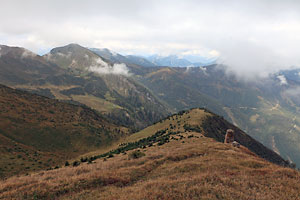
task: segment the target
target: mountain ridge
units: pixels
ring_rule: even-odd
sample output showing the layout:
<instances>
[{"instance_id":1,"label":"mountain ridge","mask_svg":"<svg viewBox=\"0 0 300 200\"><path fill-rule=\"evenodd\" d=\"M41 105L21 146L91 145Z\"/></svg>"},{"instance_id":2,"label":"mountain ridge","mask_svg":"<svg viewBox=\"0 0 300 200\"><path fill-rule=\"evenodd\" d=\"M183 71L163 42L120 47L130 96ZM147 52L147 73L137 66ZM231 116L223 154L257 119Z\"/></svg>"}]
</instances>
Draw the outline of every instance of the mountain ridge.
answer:
<instances>
[{"instance_id":1,"label":"mountain ridge","mask_svg":"<svg viewBox=\"0 0 300 200\"><path fill-rule=\"evenodd\" d=\"M56 48L52 50L47 54L43 56L36 56L44 63L43 65L38 62L37 67L42 68L44 71L35 74L35 64L37 61L27 58L27 65L34 69L29 74L24 67L22 55L12 58L2 54L0 59L0 83L5 84L12 87L21 89L49 97L76 103L77 104L85 104L97 110L103 114L109 115L117 123L129 126L133 129L145 127L169 113L168 109L146 88L129 75L119 74L120 70L124 70L124 66L116 66L89 50L77 44L72 44L65 46ZM91 71L91 67L105 71L109 73L105 73ZM10 82L5 80L8 77L22 77L22 82L15 78L10 78ZM13 67L7 61L14 63ZM119 68L113 72L114 68ZM144 105L137 107L134 105ZM24 77L28 77L25 81Z\"/></svg>"},{"instance_id":2,"label":"mountain ridge","mask_svg":"<svg viewBox=\"0 0 300 200\"><path fill-rule=\"evenodd\" d=\"M300 139L300 117L298 112L300 108L299 101L299 85L297 71L293 71L271 75L256 82L248 82L238 77L233 73L228 73L228 67L223 65L213 65L201 67L188 67L184 68L174 67L144 67L136 65L126 65L126 69L130 72L130 76L118 76L114 74L98 74L88 70L94 59L88 60L84 53L78 53L78 62L71 57L67 49L63 56L55 55L60 58L56 62L48 62L44 56L43 64L38 64L43 69L55 70L52 76L40 69L42 76L37 76L34 66L41 61L32 61L27 59L26 63L32 71L28 74L22 67L24 63L20 53L17 58L11 58L12 67L3 62L5 55L0 58L1 66L0 71L3 75L0 81L4 81L7 77L23 75L27 78L18 83L1 82L16 88L20 88L36 93L78 104L85 104L114 119L116 123L127 125L136 130L147 126L169 114L194 107L204 107L224 117L235 124L268 147L279 152L281 156L299 165L300 161L300 149L297 143ZM102 60L109 70L114 67L114 63L104 59L83 47L84 51L88 51L94 58ZM14 77L9 79L14 81L19 79Z\"/></svg>"},{"instance_id":3,"label":"mountain ridge","mask_svg":"<svg viewBox=\"0 0 300 200\"><path fill-rule=\"evenodd\" d=\"M260 199L292 199L299 195L299 184L297 184L300 175L298 171L273 164L259 157L243 146L237 147L217 141L213 138L205 137L205 133L196 131L199 126L188 127L180 133L175 132L178 128L175 123L179 120L190 120L191 125L197 125L200 119L205 123L205 117L213 114L205 110L193 109L169 117L153 126L159 126L167 132L156 129L155 137L140 140L134 143L120 144L119 149L123 149L128 145L138 145L134 148L123 151L112 151L97 159L83 158L80 166L66 167L43 172L33 173L27 176L14 177L0 181L0 198L30 198L47 199L51 198L68 199L147 199L161 198L166 199L189 199L194 198L199 199L203 198L212 199L248 199L254 197ZM167 140L164 134L169 134L169 140ZM162 126L168 126L168 131ZM205 128L206 132L211 130Z\"/></svg>"}]
</instances>

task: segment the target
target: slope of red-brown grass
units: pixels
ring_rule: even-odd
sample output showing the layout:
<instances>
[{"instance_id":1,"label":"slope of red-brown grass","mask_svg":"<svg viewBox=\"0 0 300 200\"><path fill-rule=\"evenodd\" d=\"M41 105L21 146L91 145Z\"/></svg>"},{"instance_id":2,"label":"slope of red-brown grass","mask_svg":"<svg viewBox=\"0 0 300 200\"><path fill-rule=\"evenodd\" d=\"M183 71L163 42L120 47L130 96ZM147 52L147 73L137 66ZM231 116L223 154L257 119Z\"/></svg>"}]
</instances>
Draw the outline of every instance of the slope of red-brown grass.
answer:
<instances>
[{"instance_id":1,"label":"slope of red-brown grass","mask_svg":"<svg viewBox=\"0 0 300 200\"><path fill-rule=\"evenodd\" d=\"M27 176L13 177L0 182L0 199L117 199L231 199L297 199L300 194L300 175L298 171L288 168L284 168L261 159L244 147L236 148L228 144L219 143L210 138L203 137L199 133L188 132L183 139L173 140L161 146L156 145L139 150L146 155L136 159L129 159L130 152L110 158L96 160L94 164L82 164L77 167L69 167L32 174ZM188 135L195 135L189 138Z\"/></svg>"},{"instance_id":2,"label":"slope of red-brown grass","mask_svg":"<svg viewBox=\"0 0 300 200\"><path fill-rule=\"evenodd\" d=\"M66 160L70 159L91 151L99 150L108 146L117 141L121 137L127 134L127 128L118 126L110 122L105 118L89 108L65 103L26 92L12 89L0 84L0 178L7 177L12 175L25 173L53 167L64 164Z\"/></svg>"}]
</instances>

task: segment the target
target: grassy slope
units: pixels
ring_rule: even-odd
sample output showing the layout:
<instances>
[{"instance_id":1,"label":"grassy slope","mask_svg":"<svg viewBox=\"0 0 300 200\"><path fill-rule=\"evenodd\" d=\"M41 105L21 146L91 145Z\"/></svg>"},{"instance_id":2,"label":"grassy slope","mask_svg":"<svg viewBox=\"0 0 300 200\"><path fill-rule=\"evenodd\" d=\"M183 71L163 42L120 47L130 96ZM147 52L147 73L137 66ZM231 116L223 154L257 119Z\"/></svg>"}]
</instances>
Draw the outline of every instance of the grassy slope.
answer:
<instances>
[{"instance_id":1,"label":"grassy slope","mask_svg":"<svg viewBox=\"0 0 300 200\"><path fill-rule=\"evenodd\" d=\"M224 112L220 103L216 98L212 98L199 91L198 89L193 87L196 84L191 81L191 77L181 69L169 67L163 68L153 68L154 71L150 72L144 76L139 78L139 80L157 95L161 99L165 102L175 111L186 110L195 107L206 107L221 115L226 115L226 112Z\"/></svg>"},{"instance_id":2,"label":"grassy slope","mask_svg":"<svg viewBox=\"0 0 300 200\"><path fill-rule=\"evenodd\" d=\"M88 95L71 95L72 99L88 106L100 112L107 113L115 109L121 109L123 108L119 106L103 99L95 97L96 96Z\"/></svg>"},{"instance_id":3,"label":"grassy slope","mask_svg":"<svg viewBox=\"0 0 300 200\"><path fill-rule=\"evenodd\" d=\"M184 132L187 130L200 132L204 134L205 136L213 138L220 142L224 142L224 137L226 130L230 128L235 130L236 133L235 140L245 146L258 155L274 163L282 165L287 165L286 161L269 149L262 145L262 144L251 137L238 128L233 125L222 118L212 113L206 111L202 109L193 109L181 114L176 114L151 126L148 127L143 130L128 137L126 142L133 142L138 140L142 138L148 137L156 133L157 131L164 130L175 132Z\"/></svg>"},{"instance_id":4,"label":"grassy slope","mask_svg":"<svg viewBox=\"0 0 300 200\"><path fill-rule=\"evenodd\" d=\"M168 143L158 147L155 145L141 150L146 156L136 159L129 159L128 154L120 154L106 160L98 159L92 164L83 164L77 167L67 167L46 172L34 173L28 176L14 177L0 182L0 199L107 199L267 199L295 199L300 195L299 174L296 170L280 167L270 163L256 156L245 147L235 148L230 145L220 143L210 138L206 138L195 132L190 132L184 137L177 140L172 140ZM187 137L187 135L194 135L194 137Z\"/></svg>"},{"instance_id":5,"label":"grassy slope","mask_svg":"<svg viewBox=\"0 0 300 200\"><path fill-rule=\"evenodd\" d=\"M187 109L193 107L205 107L217 114L223 116L232 122L268 147L280 153L281 156L292 161L298 165L300 162L300 147L298 142L300 137L300 118L297 105L297 100L293 102L285 93L283 88L278 85L276 81L272 80L264 80L264 84L242 81L231 75L225 73L223 69L216 66L209 66L204 69L202 68L151 68L152 70L143 77L141 77L141 81L163 100L175 108ZM276 104L281 105L276 109ZM208 100L213 98L215 101Z\"/></svg>"},{"instance_id":6,"label":"grassy slope","mask_svg":"<svg viewBox=\"0 0 300 200\"><path fill-rule=\"evenodd\" d=\"M204 119L205 121L206 117L211 116L211 114L200 109L193 109L188 113L181 115L176 115L176 114L163 120L138 132L134 134L133 134L126 139L126 142L133 142L143 138L148 137L155 134L155 132L166 129L169 129L173 131L178 132L176 131L184 132L184 124L189 123L187 124L194 125L201 125ZM170 128L170 124L172 124L172 129Z\"/></svg>"},{"instance_id":7,"label":"grassy slope","mask_svg":"<svg viewBox=\"0 0 300 200\"><path fill-rule=\"evenodd\" d=\"M0 177L2 177L48 168L63 164L68 159L73 158L84 153L105 148L118 139L127 134L127 129L112 124L97 114L92 110L87 108L63 103L56 100L50 99L25 92L11 89L0 85L0 173Z\"/></svg>"}]
</instances>

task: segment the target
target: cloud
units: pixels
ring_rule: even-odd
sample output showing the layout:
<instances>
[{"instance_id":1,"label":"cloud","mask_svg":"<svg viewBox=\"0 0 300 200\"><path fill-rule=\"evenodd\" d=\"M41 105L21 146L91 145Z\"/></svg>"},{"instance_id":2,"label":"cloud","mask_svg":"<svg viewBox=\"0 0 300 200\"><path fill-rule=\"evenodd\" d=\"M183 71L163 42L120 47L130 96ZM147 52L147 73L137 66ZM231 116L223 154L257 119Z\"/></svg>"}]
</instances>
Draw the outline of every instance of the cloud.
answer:
<instances>
[{"instance_id":1,"label":"cloud","mask_svg":"<svg viewBox=\"0 0 300 200\"><path fill-rule=\"evenodd\" d=\"M121 75L128 76L130 75L129 70L125 64L123 63L119 64L115 64L112 66L102 60L102 59L99 58L95 60L95 62L96 64L89 67L89 70L96 73L103 74L110 74Z\"/></svg>"},{"instance_id":2,"label":"cloud","mask_svg":"<svg viewBox=\"0 0 300 200\"><path fill-rule=\"evenodd\" d=\"M2 48L0 46L0 59L2 55L1 50Z\"/></svg>"},{"instance_id":3,"label":"cloud","mask_svg":"<svg viewBox=\"0 0 300 200\"><path fill-rule=\"evenodd\" d=\"M58 52L57 55L58 55L65 58L69 59L72 55L72 52L67 52L69 53L65 54Z\"/></svg>"},{"instance_id":4,"label":"cloud","mask_svg":"<svg viewBox=\"0 0 300 200\"><path fill-rule=\"evenodd\" d=\"M288 83L285 76L283 75L278 75L277 78L279 79L280 83L280 85L288 85Z\"/></svg>"},{"instance_id":5,"label":"cloud","mask_svg":"<svg viewBox=\"0 0 300 200\"><path fill-rule=\"evenodd\" d=\"M194 49L190 50L182 51L180 54L184 56L200 56L210 58L215 58L220 56L220 54L217 50L213 50L203 49L201 50L197 49Z\"/></svg>"},{"instance_id":6,"label":"cloud","mask_svg":"<svg viewBox=\"0 0 300 200\"><path fill-rule=\"evenodd\" d=\"M37 55L30 51L26 49L24 49L23 54L22 52L21 58L33 58L33 57L37 56Z\"/></svg>"},{"instance_id":7,"label":"cloud","mask_svg":"<svg viewBox=\"0 0 300 200\"><path fill-rule=\"evenodd\" d=\"M208 75L206 71L207 71L207 68L205 67L200 67L200 68L206 76L207 75Z\"/></svg>"},{"instance_id":8,"label":"cloud","mask_svg":"<svg viewBox=\"0 0 300 200\"><path fill-rule=\"evenodd\" d=\"M158 54L162 55L175 54L179 55L186 52L207 57L217 56L222 63L228 65L230 69L241 76L254 77L259 77L271 72L281 69L286 69L292 66L300 66L299 48L300 44L300 1L292 0L255 0L249 1L227 0L213 0L209 1L199 0L172 0L159 1L133 0L129 1L117 0L110 1L100 0L75 1L65 0L63 6L59 0L46 1L41 4L36 0L21 1L11 0L1 5L0 20L0 42L9 45L22 46L38 53L57 46L61 46L74 42L89 47L108 48L114 51L124 54L128 53L141 55Z\"/></svg>"},{"instance_id":9,"label":"cloud","mask_svg":"<svg viewBox=\"0 0 300 200\"><path fill-rule=\"evenodd\" d=\"M61 53L62 52L57 52L56 55L57 55L64 58L69 59L71 58L72 54L72 52L67 52L67 54ZM49 53L44 56L46 60L50 61L55 58L53 57L54 55L50 53ZM72 64L73 62L75 60L72 60Z\"/></svg>"},{"instance_id":10,"label":"cloud","mask_svg":"<svg viewBox=\"0 0 300 200\"><path fill-rule=\"evenodd\" d=\"M185 72L185 73L189 73L191 70L193 66L187 66Z\"/></svg>"},{"instance_id":11,"label":"cloud","mask_svg":"<svg viewBox=\"0 0 300 200\"><path fill-rule=\"evenodd\" d=\"M295 99L298 100L300 99L300 87L294 87L296 88L291 88L284 91L284 95Z\"/></svg>"}]
</instances>

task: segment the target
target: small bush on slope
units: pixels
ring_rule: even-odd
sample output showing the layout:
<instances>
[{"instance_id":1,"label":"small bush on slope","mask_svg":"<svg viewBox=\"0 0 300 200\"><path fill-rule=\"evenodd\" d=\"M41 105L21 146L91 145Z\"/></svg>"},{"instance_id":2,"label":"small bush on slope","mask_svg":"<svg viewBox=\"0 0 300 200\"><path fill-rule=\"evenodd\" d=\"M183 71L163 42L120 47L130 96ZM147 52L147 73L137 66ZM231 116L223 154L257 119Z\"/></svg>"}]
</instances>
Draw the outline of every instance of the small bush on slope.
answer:
<instances>
[{"instance_id":1,"label":"small bush on slope","mask_svg":"<svg viewBox=\"0 0 300 200\"><path fill-rule=\"evenodd\" d=\"M145 156L145 153L144 153L139 150L136 150L132 152L128 155L129 160L130 159L135 159Z\"/></svg>"}]
</instances>

